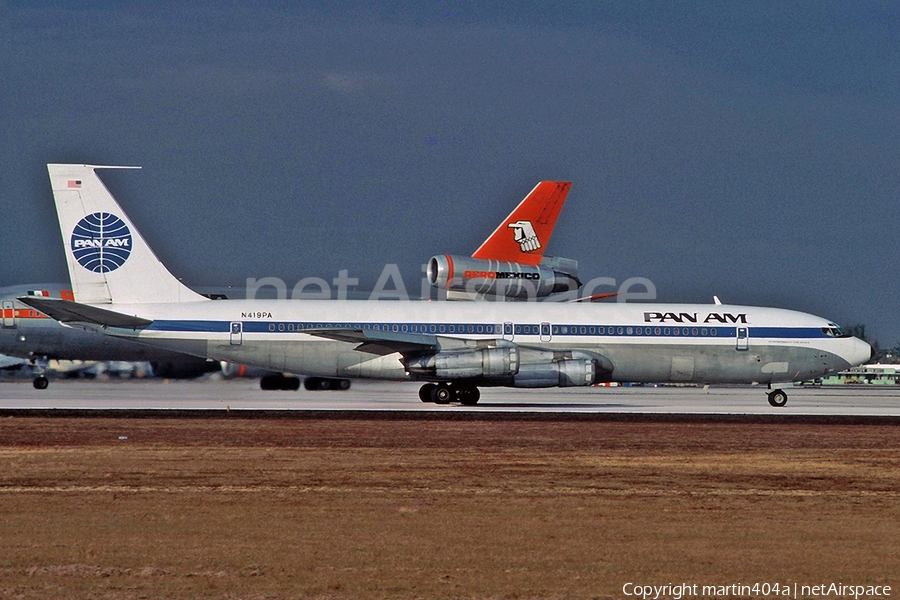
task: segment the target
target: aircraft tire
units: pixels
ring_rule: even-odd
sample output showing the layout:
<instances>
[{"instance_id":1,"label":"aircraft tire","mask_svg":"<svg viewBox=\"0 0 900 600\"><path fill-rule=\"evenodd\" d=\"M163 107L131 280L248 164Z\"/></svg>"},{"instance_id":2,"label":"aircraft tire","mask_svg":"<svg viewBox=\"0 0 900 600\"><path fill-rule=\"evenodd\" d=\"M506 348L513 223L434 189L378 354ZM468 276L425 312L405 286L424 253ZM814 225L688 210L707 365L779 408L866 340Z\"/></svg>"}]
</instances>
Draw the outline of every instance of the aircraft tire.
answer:
<instances>
[{"instance_id":1,"label":"aircraft tire","mask_svg":"<svg viewBox=\"0 0 900 600\"><path fill-rule=\"evenodd\" d=\"M446 383L436 384L431 393L432 401L438 404L448 404L453 400L454 396L453 390L451 389L449 384Z\"/></svg>"},{"instance_id":2,"label":"aircraft tire","mask_svg":"<svg viewBox=\"0 0 900 600\"><path fill-rule=\"evenodd\" d=\"M306 390L313 391L323 391L332 389L331 383L330 379L317 377L307 377L304 381L304 386Z\"/></svg>"},{"instance_id":3,"label":"aircraft tire","mask_svg":"<svg viewBox=\"0 0 900 600\"><path fill-rule=\"evenodd\" d=\"M298 391L300 386L300 381L298 378L291 376L285 376L278 374L280 375L269 375L263 376L260 380L260 389L268 391Z\"/></svg>"},{"instance_id":4,"label":"aircraft tire","mask_svg":"<svg viewBox=\"0 0 900 600\"><path fill-rule=\"evenodd\" d=\"M33 387L39 390L43 390L47 388L49 384L49 382L47 378L43 376L38 376L33 381Z\"/></svg>"},{"instance_id":5,"label":"aircraft tire","mask_svg":"<svg viewBox=\"0 0 900 600\"><path fill-rule=\"evenodd\" d=\"M786 405L787 401L787 395L782 389L777 389L767 394L769 404L774 407L782 407Z\"/></svg>"},{"instance_id":6,"label":"aircraft tire","mask_svg":"<svg viewBox=\"0 0 900 600\"><path fill-rule=\"evenodd\" d=\"M420 400L424 403L430 403L434 401L432 397L432 393L436 385L432 383L425 383L420 389L418 393Z\"/></svg>"},{"instance_id":7,"label":"aircraft tire","mask_svg":"<svg viewBox=\"0 0 900 600\"><path fill-rule=\"evenodd\" d=\"M281 377L277 375L266 375L260 378L260 389L268 391L272 391L280 389L280 386L278 380Z\"/></svg>"},{"instance_id":8,"label":"aircraft tire","mask_svg":"<svg viewBox=\"0 0 900 600\"><path fill-rule=\"evenodd\" d=\"M472 385L463 385L457 389L457 398L460 403L467 406L473 406L477 404L480 398L480 392L476 386Z\"/></svg>"},{"instance_id":9,"label":"aircraft tire","mask_svg":"<svg viewBox=\"0 0 900 600\"><path fill-rule=\"evenodd\" d=\"M317 377L306 377L303 383L305 389L311 391L321 391L336 390L345 391L351 388L351 381L347 379L331 378Z\"/></svg>"}]
</instances>

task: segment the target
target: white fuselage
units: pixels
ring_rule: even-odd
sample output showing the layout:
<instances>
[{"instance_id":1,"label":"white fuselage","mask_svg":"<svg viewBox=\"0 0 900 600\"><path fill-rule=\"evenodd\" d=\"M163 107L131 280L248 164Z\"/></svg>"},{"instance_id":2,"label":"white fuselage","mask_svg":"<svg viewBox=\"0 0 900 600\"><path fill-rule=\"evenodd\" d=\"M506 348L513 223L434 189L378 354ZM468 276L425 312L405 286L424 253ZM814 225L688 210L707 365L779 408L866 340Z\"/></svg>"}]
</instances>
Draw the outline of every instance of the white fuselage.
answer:
<instances>
[{"instance_id":1,"label":"white fuselage","mask_svg":"<svg viewBox=\"0 0 900 600\"><path fill-rule=\"evenodd\" d=\"M356 350L357 343L327 339L306 332L327 329L345 329L413 337L434 336L447 348L466 341L484 346L500 343L528 351L561 352L581 351L604 358L609 380L642 382L769 383L815 378L867 360L872 348L854 337L835 337L836 326L820 317L789 310L745 306L709 305L498 302L391 302L308 300L223 300L158 304L106 305L102 308L153 320L147 329L106 331L162 348L281 371L310 375L391 379L429 379L410 371L399 353L376 354Z\"/></svg>"},{"instance_id":2,"label":"white fuselage","mask_svg":"<svg viewBox=\"0 0 900 600\"><path fill-rule=\"evenodd\" d=\"M540 387L586 385L603 381L736 383L788 381L813 378L866 361L872 349L861 340L843 336L836 325L814 316L793 311L742 306L528 302L387 302L312 300L207 300L182 284L165 268L96 174L101 165L49 164L48 169L75 299L71 304L33 301L30 306L53 313L61 320L165 349L274 370L315 376L426 380L440 385L420 389L420 400L439 402L455 397L464 402L477 402L477 385ZM472 258L539 264L522 256L541 247L531 222L523 216L502 224ZM557 213L569 184L543 181L528 197L552 204ZM769 401L777 405L784 393Z\"/></svg>"}]
</instances>

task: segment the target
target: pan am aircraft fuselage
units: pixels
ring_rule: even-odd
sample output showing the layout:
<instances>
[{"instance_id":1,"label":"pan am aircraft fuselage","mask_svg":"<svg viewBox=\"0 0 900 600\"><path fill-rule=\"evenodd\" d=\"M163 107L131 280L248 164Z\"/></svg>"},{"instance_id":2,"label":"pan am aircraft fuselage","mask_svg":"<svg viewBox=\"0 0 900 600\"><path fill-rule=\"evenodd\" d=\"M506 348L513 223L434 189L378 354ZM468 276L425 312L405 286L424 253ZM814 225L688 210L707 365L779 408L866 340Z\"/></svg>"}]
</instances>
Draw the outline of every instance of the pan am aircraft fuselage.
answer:
<instances>
[{"instance_id":1,"label":"pan am aircraft fuselage","mask_svg":"<svg viewBox=\"0 0 900 600\"><path fill-rule=\"evenodd\" d=\"M425 381L419 395L424 401L476 403L479 386L545 387L590 385L602 382L762 383L773 384L817 377L865 362L871 355L869 344L844 334L837 325L820 317L784 309L728 305L624 304L533 302L376 302L345 300L208 300L183 286L157 259L96 174L94 165L48 165L76 301L23 298L24 302L63 322L159 347L213 359L326 377L350 377ZM768 395L772 405L784 405L788 396L777 388Z\"/></svg>"}]
</instances>

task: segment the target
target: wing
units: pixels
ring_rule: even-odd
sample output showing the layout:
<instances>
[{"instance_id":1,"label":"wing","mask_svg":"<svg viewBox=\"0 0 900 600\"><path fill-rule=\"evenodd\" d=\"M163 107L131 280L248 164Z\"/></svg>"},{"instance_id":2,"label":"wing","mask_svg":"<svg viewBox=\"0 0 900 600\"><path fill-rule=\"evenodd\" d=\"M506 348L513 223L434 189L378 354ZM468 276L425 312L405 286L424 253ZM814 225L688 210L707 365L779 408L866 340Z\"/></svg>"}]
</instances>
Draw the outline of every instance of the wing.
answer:
<instances>
[{"instance_id":1,"label":"wing","mask_svg":"<svg viewBox=\"0 0 900 600\"><path fill-rule=\"evenodd\" d=\"M24 365L28 364L28 361L22 358L12 357L4 355L0 355L0 369L16 369Z\"/></svg>"},{"instance_id":2,"label":"wing","mask_svg":"<svg viewBox=\"0 0 900 600\"><path fill-rule=\"evenodd\" d=\"M339 341L359 344L355 349L360 351L378 355L386 355L399 352L404 355L413 355L431 353L439 350L441 345L436 336L424 334L415 334L364 329L344 328L335 329L327 328L304 330L304 333L323 338Z\"/></svg>"}]
</instances>

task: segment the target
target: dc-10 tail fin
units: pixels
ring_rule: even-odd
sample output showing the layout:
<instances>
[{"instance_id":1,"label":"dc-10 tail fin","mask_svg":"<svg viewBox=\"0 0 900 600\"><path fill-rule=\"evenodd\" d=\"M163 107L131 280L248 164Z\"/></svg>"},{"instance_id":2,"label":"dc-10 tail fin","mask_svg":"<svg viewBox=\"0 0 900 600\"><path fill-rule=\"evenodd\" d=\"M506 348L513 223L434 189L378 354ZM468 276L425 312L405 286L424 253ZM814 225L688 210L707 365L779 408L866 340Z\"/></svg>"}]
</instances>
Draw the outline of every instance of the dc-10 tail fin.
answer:
<instances>
[{"instance_id":1,"label":"dc-10 tail fin","mask_svg":"<svg viewBox=\"0 0 900 600\"><path fill-rule=\"evenodd\" d=\"M473 254L472 258L520 263L533 266L539 264L571 185L571 182L542 181L534 188Z\"/></svg>"}]
</instances>

